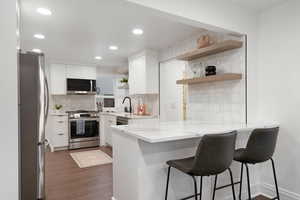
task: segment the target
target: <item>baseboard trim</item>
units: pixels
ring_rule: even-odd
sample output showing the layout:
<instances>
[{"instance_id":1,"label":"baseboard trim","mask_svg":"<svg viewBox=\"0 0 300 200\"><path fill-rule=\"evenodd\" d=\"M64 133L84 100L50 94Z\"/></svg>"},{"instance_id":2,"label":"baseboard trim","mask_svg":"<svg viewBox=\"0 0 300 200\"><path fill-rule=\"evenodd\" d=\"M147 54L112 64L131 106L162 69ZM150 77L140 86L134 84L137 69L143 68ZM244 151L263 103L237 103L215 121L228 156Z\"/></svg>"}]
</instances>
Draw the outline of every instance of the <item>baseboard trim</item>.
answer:
<instances>
[{"instance_id":1,"label":"baseboard trim","mask_svg":"<svg viewBox=\"0 0 300 200\"><path fill-rule=\"evenodd\" d=\"M262 183L261 186L261 193L265 196L269 198L272 198L276 196L276 191L274 186L270 184L266 183ZM286 200L300 200L300 194L295 193L282 188L279 188L279 191L281 199Z\"/></svg>"},{"instance_id":2,"label":"baseboard trim","mask_svg":"<svg viewBox=\"0 0 300 200\"><path fill-rule=\"evenodd\" d=\"M256 185L251 185L251 196L254 197L260 195L261 191L260 190L260 185L258 184L254 184ZM243 183L242 198L243 199L248 199L248 193L246 189L245 190L246 185L244 184ZM235 193L238 200L239 193L239 190L238 189L239 187L235 187ZM232 200L232 194L228 195L228 196L223 199L225 200Z\"/></svg>"},{"instance_id":3,"label":"baseboard trim","mask_svg":"<svg viewBox=\"0 0 300 200\"><path fill-rule=\"evenodd\" d=\"M276 191L274 186L270 184L264 183L262 184L252 185L251 188L252 195L253 197L257 196L262 195L271 199L276 196ZM279 188L279 190L280 196L282 200L300 200L300 194L295 193L282 188ZM247 191L244 190L242 194L242 199L247 199ZM230 195L223 199L227 200L231 200L232 199L232 195ZM117 200L116 198L112 197L111 200ZM238 192L236 189L236 195L238 198Z\"/></svg>"}]
</instances>

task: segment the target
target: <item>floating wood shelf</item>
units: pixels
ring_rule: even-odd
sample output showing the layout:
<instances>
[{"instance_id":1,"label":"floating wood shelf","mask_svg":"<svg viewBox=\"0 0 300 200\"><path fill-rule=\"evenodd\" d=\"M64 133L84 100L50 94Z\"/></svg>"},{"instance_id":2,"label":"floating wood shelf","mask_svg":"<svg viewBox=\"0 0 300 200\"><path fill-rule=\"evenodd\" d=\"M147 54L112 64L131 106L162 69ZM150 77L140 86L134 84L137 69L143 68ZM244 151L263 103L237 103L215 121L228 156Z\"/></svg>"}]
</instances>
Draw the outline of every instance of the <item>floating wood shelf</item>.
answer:
<instances>
[{"instance_id":1,"label":"floating wood shelf","mask_svg":"<svg viewBox=\"0 0 300 200\"><path fill-rule=\"evenodd\" d=\"M220 42L210 46L198 49L196 49L178 56L177 57L178 60L182 60L189 61L203 57L211 55L216 54L230 50L241 48L243 44L243 42L234 40L225 40L227 41Z\"/></svg>"},{"instance_id":2,"label":"floating wood shelf","mask_svg":"<svg viewBox=\"0 0 300 200\"><path fill-rule=\"evenodd\" d=\"M225 74L215 75L211 76L195 78L179 80L176 81L176 84L198 84L212 82L226 81L233 80L238 80L242 79L242 74L234 73L227 73Z\"/></svg>"}]
</instances>

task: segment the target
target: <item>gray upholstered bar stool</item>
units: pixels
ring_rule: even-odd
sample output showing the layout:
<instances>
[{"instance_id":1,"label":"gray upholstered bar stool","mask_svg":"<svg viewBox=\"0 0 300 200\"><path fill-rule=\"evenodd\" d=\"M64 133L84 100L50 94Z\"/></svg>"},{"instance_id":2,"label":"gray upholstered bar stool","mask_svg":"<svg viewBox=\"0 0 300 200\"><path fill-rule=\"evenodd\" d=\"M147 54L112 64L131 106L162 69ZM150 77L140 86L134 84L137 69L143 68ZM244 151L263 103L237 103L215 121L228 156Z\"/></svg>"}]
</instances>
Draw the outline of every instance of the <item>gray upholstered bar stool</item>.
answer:
<instances>
[{"instance_id":1,"label":"gray upholstered bar stool","mask_svg":"<svg viewBox=\"0 0 300 200\"><path fill-rule=\"evenodd\" d=\"M280 200L277 181L275 168L274 163L272 157L274 153L278 135L279 129L278 127L274 128L256 129L251 133L246 148L242 149L238 149L235 151L234 160L241 163L241 169L240 184L239 199L241 199L242 191L243 170L243 166L245 165L247 174L248 196L249 199L251 199L250 181L248 164L255 164L265 162L270 160L272 164L274 178L277 196L272 199L276 199Z\"/></svg>"},{"instance_id":2,"label":"gray upholstered bar stool","mask_svg":"<svg viewBox=\"0 0 300 200\"><path fill-rule=\"evenodd\" d=\"M231 178L231 184L232 188L233 198L235 200L235 195L233 179L232 172L230 166L233 160L237 131L232 132L223 134L217 134L207 135L203 136L200 142L195 156L187 158L176 160L171 160L166 163L169 165L168 172L166 190L165 196L165 200L167 200L168 196L168 190L170 175L170 171L172 167L186 174L191 176L194 182L194 195L189 196L182 199L181 200L189 199L194 197L197 200L199 195L201 200L202 196L202 184L203 176L215 175L215 185L214 189L213 200L215 196L215 191L219 188L216 188L217 176L224 171L228 170ZM201 176L200 183L200 193L197 192L197 182L195 177Z\"/></svg>"}]
</instances>

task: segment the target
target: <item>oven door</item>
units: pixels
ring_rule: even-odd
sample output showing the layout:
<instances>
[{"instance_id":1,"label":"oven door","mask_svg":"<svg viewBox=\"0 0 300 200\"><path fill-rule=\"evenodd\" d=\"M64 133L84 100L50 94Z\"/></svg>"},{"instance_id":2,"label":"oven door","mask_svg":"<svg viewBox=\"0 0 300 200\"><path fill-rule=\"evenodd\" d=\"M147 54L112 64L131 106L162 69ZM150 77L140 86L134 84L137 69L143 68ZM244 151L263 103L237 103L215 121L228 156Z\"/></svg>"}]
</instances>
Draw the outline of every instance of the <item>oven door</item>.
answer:
<instances>
[{"instance_id":1,"label":"oven door","mask_svg":"<svg viewBox=\"0 0 300 200\"><path fill-rule=\"evenodd\" d=\"M71 119L69 123L70 142L76 142L85 141L94 140L97 138L99 138L99 120L93 119Z\"/></svg>"}]
</instances>

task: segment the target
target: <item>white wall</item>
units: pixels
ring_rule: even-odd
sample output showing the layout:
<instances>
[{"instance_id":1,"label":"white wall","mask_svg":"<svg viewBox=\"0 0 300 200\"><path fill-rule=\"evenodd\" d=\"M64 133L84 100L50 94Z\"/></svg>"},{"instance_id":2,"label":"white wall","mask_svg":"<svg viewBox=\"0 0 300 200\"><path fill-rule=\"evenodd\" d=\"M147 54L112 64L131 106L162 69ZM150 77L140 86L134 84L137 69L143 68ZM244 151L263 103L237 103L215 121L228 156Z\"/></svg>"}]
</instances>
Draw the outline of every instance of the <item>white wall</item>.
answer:
<instances>
[{"instance_id":1,"label":"white wall","mask_svg":"<svg viewBox=\"0 0 300 200\"><path fill-rule=\"evenodd\" d=\"M17 25L16 4L16 0L0 0L0 25L1 29L0 34L0 67L1 71L0 76L0 108L1 112L0 119L1 135L3 137L0 142L0 156L1 160L0 171L0 199L18 200L18 130L17 83L17 49L16 51L17 44L16 29Z\"/></svg>"},{"instance_id":2,"label":"white wall","mask_svg":"<svg viewBox=\"0 0 300 200\"><path fill-rule=\"evenodd\" d=\"M184 86L180 85L175 85L177 80L183 79L184 75L185 67L185 61L172 60L171 61L165 62L160 64L160 120L167 121L176 121L183 120L183 90Z\"/></svg>"},{"instance_id":3,"label":"white wall","mask_svg":"<svg viewBox=\"0 0 300 200\"><path fill-rule=\"evenodd\" d=\"M300 92L299 88L300 84L300 56L300 28L299 24L300 18L300 14L299 10L300 6L300 1L290 1L282 5L265 12L260 16L259 53L259 110L259 116L264 119L274 119L278 121L281 126L279 139L275 158L278 172L279 184L281 188L291 192L298 193L297 199L300 199L300 172L299 168L300 162L300 125L299 121L300 117ZM269 184L273 185L273 180L270 165L265 165L266 168L263 174L263 182ZM288 194L295 197L295 194L287 193Z\"/></svg>"},{"instance_id":4,"label":"white wall","mask_svg":"<svg viewBox=\"0 0 300 200\"><path fill-rule=\"evenodd\" d=\"M182 105L178 105L181 101L183 97L183 91L178 89L183 87L176 85L176 78L178 80L183 78L182 68L185 69L185 78L190 78L194 77L193 70L196 70L199 76L199 71L203 74L206 66L213 65L217 67L217 74L228 73L241 73L243 76L242 80L203 84L199 84L186 86L187 102L186 116L188 120L195 120L204 122L227 123L244 123L246 114L245 111L245 45L241 48L226 52L194 60L189 62L185 62L174 59L173 58L192 49L197 48L197 39L202 35L209 34L212 39L217 42L230 39L243 41L242 37L229 36L228 34L224 34L208 31L204 31L164 50L160 51L160 58L163 60L167 60L161 66L160 83L161 118L169 116L173 120L175 116L182 116ZM163 113L165 112L169 113L166 115Z\"/></svg>"}]
</instances>

